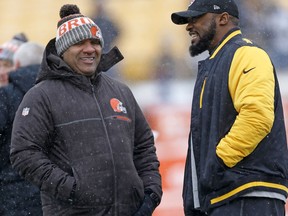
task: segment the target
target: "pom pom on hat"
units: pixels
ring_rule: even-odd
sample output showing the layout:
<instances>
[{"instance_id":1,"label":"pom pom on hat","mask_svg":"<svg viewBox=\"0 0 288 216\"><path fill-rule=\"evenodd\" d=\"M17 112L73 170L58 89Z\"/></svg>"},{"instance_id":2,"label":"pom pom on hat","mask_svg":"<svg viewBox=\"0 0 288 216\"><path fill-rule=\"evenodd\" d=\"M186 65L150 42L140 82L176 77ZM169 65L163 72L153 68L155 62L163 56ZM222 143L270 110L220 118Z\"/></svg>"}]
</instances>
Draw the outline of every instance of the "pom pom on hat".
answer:
<instances>
[{"instance_id":1,"label":"pom pom on hat","mask_svg":"<svg viewBox=\"0 0 288 216\"><path fill-rule=\"evenodd\" d=\"M24 33L20 33L15 35L14 35L12 39L6 42L0 46L0 60L6 60L12 62L13 62L13 58L14 54L19 47L24 43L28 41L28 40L25 34Z\"/></svg>"},{"instance_id":2,"label":"pom pom on hat","mask_svg":"<svg viewBox=\"0 0 288 216\"><path fill-rule=\"evenodd\" d=\"M104 42L100 28L88 17L81 14L79 9L76 5L70 4L66 4L61 7L59 14L61 19L58 23L57 28L56 43L55 43L57 54L61 56L69 47L82 41L88 39L99 39L102 47L104 46Z\"/></svg>"},{"instance_id":3,"label":"pom pom on hat","mask_svg":"<svg viewBox=\"0 0 288 216\"><path fill-rule=\"evenodd\" d=\"M70 15L77 14L81 15L80 14L80 10L77 5L73 5L67 4L65 6L64 4L60 10L59 14L61 19ZM59 24L58 22L58 26L59 28Z\"/></svg>"}]
</instances>

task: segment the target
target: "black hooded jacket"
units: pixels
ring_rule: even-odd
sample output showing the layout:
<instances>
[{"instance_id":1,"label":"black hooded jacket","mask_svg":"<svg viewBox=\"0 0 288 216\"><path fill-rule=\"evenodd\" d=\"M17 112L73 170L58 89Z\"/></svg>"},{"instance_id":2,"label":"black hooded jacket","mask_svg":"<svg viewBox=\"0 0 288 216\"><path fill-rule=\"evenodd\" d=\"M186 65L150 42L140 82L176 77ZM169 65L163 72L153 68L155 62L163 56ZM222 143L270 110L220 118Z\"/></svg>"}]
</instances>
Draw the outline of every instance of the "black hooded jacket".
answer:
<instances>
[{"instance_id":1,"label":"black hooded jacket","mask_svg":"<svg viewBox=\"0 0 288 216\"><path fill-rule=\"evenodd\" d=\"M34 85L38 71L39 71L40 65L30 65L32 66L22 67L14 71L9 74L9 83L7 86L0 88L0 156L1 160L0 165L0 215L26 215L30 214L35 215L41 215L41 205L39 189L35 186L28 182L23 180L15 170L13 170L10 161L9 156L12 126L15 113L26 92Z\"/></svg>"},{"instance_id":2,"label":"black hooded jacket","mask_svg":"<svg viewBox=\"0 0 288 216\"><path fill-rule=\"evenodd\" d=\"M152 132L130 89L125 85L100 72L108 64L112 65L120 59L110 58L109 54L104 55L100 62L101 69L93 79L73 72L68 66L56 53L55 46L55 40L51 40L47 46L36 86L29 91L24 98L16 115L12 133L11 160L14 167L23 176L41 188L42 203L44 215L133 215L141 204L144 197L144 191L151 190L161 198L162 193L161 186L161 178L158 170L159 166Z\"/></svg>"}]
</instances>

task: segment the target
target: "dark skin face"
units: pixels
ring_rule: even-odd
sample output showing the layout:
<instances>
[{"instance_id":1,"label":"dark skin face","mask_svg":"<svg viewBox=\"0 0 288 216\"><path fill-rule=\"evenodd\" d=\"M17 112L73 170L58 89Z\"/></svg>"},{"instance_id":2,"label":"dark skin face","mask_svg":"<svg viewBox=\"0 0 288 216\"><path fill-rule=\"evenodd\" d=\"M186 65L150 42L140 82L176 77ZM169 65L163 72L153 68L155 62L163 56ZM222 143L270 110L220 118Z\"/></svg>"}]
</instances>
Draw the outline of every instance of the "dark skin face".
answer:
<instances>
[{"instance_id":1,"label":"dark skin face","mask_svg":"<svg viewBox=\"0 0 288 216\"><path fill-rule=\"evenodd\" d=\"M190 48L189 46L189 51L192 57L197 55L207 50L210 52L215 48L223 37L231 28L236 26L231 22L229 14L225 12L226 13L219 14L207 13L201 16L188 19L188 23L186 29L189 33L192 38Z\"/></svg>"},{"instance_id":2,"label":"dark skin face","mask_svg":"<svg viewBox=\"0 0 288 216\"><path fill-rule=\"evenodd\" d=\"M64 52L63 57L64 61L77 73L87 76L91 76L95 74L97 66L99 64L102 52L102 48L100 44L100 40L96 39L86 39L70 47Z\"/></svg>"},{"instance_id":3,"label":"dark skin face","mask_svg":"<svg viewBox=\"0 0 288 216\"><path fill-rule=\"evenodd\" d=\"M189 19L189 23L188 26L194 26L191 28L189 28L189 34L192 38L191 43L189 50L190 54L192 57L202 53L207 50L209 50L209 48L215 36L216 32L216 24L214 16L211 20L206 21L205 19L207 16L207 14L203 15L204 16ZM201 26L201 28L197 28L197 26Z\"/></svg>"}]
</instances>

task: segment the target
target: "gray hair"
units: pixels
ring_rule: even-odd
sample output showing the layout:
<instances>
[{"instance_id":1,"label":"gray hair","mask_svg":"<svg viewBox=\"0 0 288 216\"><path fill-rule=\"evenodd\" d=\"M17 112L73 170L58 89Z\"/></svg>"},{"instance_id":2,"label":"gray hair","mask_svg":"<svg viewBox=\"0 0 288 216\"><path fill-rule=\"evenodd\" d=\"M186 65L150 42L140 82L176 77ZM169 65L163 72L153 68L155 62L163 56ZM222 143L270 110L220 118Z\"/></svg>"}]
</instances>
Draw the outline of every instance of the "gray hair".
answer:
<instances>
[{"instance_id":1,"label":"gray hair","mask_svg":"<svg viewBox=\"0 0 288 216\"><path fill-rule=\"evenodd\" d=\"M23 44L19 47L19 48L15 53L13 57L13 62L15 66L18 63L20 67L23 67L36 64L40 64L42 60L45 47L40 44L33 42L27 42Z\"/></svg>"}]
</instances>

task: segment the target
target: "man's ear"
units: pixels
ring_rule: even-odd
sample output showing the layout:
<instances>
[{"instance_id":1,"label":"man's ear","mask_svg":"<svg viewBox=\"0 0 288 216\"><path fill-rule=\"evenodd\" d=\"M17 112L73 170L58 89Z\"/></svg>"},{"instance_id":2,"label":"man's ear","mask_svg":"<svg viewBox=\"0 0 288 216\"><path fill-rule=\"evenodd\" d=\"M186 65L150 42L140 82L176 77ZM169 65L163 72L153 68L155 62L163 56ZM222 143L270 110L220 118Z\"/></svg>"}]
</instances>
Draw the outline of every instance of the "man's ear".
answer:
<instances>
[{"instance_id":1,"label":"man's ear","mask_svg":"<svg viewBox=\"0 0 288 216\"><path fill-rule=\"evenodd\" d=\"M19 60L17 60L14 64L14 70L18 69L21 65Z\"/></svg>"},{"instance_id":2,"label":"man's ear","mask_svg":"<svg viewBox=\"0 0 288 216\"><path fill-rule=\"evenodd\" d=\"M228 21L229 23L230 15L226 12L225 12L219 15L219 25L227 25Z\"/></svg>"}]
</instances>

